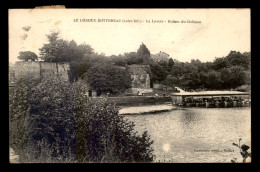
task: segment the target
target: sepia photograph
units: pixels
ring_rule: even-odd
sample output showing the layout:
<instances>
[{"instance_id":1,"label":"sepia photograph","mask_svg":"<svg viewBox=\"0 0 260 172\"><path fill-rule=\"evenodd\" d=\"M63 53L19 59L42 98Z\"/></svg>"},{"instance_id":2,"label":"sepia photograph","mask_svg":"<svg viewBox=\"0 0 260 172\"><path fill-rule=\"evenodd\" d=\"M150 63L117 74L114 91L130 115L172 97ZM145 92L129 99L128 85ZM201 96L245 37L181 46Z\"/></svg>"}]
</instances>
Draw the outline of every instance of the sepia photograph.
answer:
<instances>
[{"instance_id":1,"label":"sepia photograph","mask_svg":"<svg viewBox=\"0 0 260 172\"><path fill-rule=\"evenodd\" d=\"M36 163L251 163L251 8L233 8L217 9L213 8L195 9L188 8L120 9L71 9L60 6L29 9L8 9L8 34L9 55L8 59L9 91L9 164Z\"/></svg>"}]
</instances>

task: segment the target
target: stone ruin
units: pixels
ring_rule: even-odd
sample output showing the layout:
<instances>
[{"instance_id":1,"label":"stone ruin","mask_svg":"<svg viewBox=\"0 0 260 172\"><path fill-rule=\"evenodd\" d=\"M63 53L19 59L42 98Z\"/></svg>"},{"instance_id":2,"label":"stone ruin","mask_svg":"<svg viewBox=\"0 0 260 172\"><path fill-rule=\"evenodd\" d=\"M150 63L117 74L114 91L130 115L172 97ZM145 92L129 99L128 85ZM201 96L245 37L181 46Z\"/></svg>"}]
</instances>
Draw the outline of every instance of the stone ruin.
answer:
<instances>
[{"instance_id":1,"label":"stone ruin","mask_svg":"<svg viewBox=\"0 0 260 172\"><path fill-rule=\"evenodd\" d=\"M14 71L15 80L16 80L27 77L38 79L42 79L46 78L50 79L53 78L53 79L58 77L59 78L64 81L69 81L69 73L70 67L69 63L55 63L51 62L33 61L20 61L15 63ZM150 87L150 75L151 71L149 65L129 65L125 68L130 74L132 79L131 88L126 91L129 93L139 94L152 92L152 89Z\"/></svg>"},{"instance_id":2,"label":"stone ruin","mask_svg":"<svg viewBox=\"0 0 260 172\"><path fill-rule=\"evenodd\" d=\"M126 67L126 70L130 73L132 80L132 82L131 87L133 88L128 89L128 92L136 94L139 93L145 93L152 92L152 90L150 87L150 72L151 74L150 66L148 65L130 65Z\"/></svg>"},{"instance_id":3,"label":"stone ruin","mask_svg":"<svg viewBox=\"0 0 260 172\"><path fill-rule=\"evenodd\" d=\"M69 63L59 63L36 61L19 61L15 63L15 80L16 80L27 77L31 78L40 79L48 78L49 79L59 78L64 81L69 81L69 71L70 67Z\"/></svg>"}]
</instances>

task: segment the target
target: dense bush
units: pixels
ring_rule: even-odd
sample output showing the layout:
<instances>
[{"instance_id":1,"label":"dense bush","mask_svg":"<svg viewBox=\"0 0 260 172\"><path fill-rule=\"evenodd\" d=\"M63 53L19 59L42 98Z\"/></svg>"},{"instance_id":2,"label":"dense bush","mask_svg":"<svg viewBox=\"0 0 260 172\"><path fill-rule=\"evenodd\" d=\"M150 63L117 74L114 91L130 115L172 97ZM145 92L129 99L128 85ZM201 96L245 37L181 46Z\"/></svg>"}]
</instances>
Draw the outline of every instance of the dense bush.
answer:
<instances>
[{"instance_id":1,"label":"dense bush","mask_svg":"<svg viewBox=\"0 0 260 172\"><path fill-rule=\"evenodd\" d=\"M76 82L72 84L58 80L45 80L40 83L29 83L16 86L14 92L10 94L10 125L10 146L14 147L18 150L18 154L23 154L23 158L24 162L149 162L153 160L152 150L150 146L153 142L145 131L140 137L134 130L134 124L123 119L123 117L118 115L118 107L105 103L105 99L95 103L91 103L86 96L86 89L83 83Z\"/></svg>"},{"instance_id":2,"label":"dense bush","mask_svg":"<svg viewBox=\"0 0 260 172\"><path fill-rule=\"evenodd\" d=\"M102 162L149 162L153 160L152 150L150 147L153 142L145 131L140 137L134 130L134 124L131 122L125 121L122 116L118 116L118 109L113 105L106 105L105 100L104 99L94 104L90 104L89 112L82 114L76 114L80 116L77 119L77 144L76 148L77 152L77 157L79 161Z\"/></svg>"},{"instance_id":3,"label":"dense bush","mask_svg":"<svg viewBox=\"0 0 260 172\"><path fill-rule=\"evenodd\" d=\"M82 97L77 95L80 93L75 86L70 84L70 83L58 80L44 80L39 84L32 88L30 97L28 103L30 107L29 112L29 118L28 127L29 139L28 141L30 145L37 145L41 146L43 144L51 147L51 152L48 158L55 158L64 161L69 157L71 160L75 159L75 116L77 112L77 107L78 101ZM34 159L43 152L41 147L36 148L38 149L34 149L31 155Z\"/></svg>"},{"instance_id":4,"label":"dense bush","mask_svg":"<svg viewBox=\"0 0 260 172\"><path fill-rule=\"evenodd\" d=\"M23 159L26 154L28 137L28 132L27 128L28 124L28 115L29 109L28 100L31 88L39 83L39 81L38 80L28 79L24 79L16 82L16 86L15 89L9 90L9 142L15 151L19 154L21 159Z\"/></svg>"}]
</instances>

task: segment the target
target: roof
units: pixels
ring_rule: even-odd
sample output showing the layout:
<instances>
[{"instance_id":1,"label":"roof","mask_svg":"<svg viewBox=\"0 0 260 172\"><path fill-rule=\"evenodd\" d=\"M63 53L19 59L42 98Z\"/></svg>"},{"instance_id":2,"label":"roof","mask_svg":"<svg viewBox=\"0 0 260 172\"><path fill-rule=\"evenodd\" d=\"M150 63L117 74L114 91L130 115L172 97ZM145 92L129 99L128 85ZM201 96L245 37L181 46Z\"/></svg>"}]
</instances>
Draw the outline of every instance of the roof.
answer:
<instances>
[{"instance_id":1,"label":"roof","mask_svg":"<svg viewBox=\"0 0 260 172\"><path fill-rule=\"evenodd\" d=\"M203 91L199 92L187 92L177 93L173 93L170 95L181 96L210 96L225 95L249 95L249 93L248 92L232 91Z\"/></svg>"}]
</instances>

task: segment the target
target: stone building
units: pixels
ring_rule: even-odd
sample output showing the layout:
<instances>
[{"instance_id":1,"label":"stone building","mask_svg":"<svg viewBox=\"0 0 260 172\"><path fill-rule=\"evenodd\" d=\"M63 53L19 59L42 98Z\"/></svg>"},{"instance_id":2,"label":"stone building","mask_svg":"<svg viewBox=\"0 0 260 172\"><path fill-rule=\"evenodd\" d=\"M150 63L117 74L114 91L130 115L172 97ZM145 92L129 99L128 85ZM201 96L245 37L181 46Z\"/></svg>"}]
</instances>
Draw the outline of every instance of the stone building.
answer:
<instances>
[{"instance_id":1,"label":"stone building","mask_svg":"<svg viewBox=\"0 0 260 172\"><path fill-rule=\"evenodd\" d=\"M131 87L133 87L129 89L128 92L133 93L145 93L152 92L152 90L150 87L150 72L151 74L150 66L148 65L130 65L125 69L130 73L132 80L132 82Z\"/></svg>"}]
</instances>

